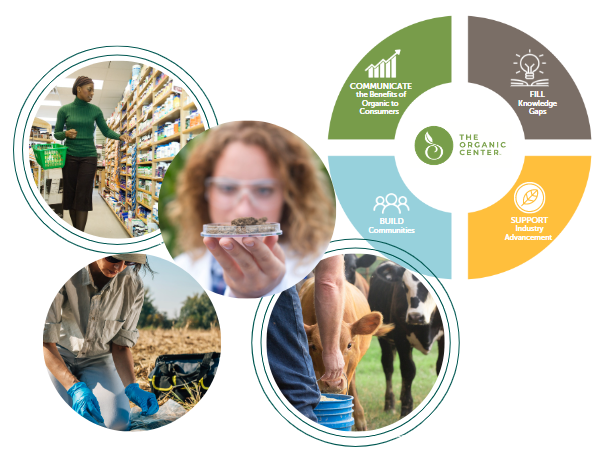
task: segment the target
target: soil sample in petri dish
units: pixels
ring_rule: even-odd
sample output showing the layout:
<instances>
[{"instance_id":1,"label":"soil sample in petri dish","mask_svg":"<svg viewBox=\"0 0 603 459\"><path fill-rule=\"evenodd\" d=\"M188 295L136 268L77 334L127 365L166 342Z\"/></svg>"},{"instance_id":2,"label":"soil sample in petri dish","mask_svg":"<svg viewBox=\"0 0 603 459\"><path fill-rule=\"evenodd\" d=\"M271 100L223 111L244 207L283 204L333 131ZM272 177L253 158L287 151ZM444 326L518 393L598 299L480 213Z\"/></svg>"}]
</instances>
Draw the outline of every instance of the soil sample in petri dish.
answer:
<instances>
[{"instance_id":1,"label":"soil sample in petri dish","mask_svg":"<svg viewBox=\"0 0 603 459\"><path fill-rule=\"evenodd\" d=\"M230 224L226 223L216 223L204 224L201 236L206 237L237 237L256 236L260 237L283 234L278 223L267 222L267 218L263 217L259 219L252 217L243 217L232 220Z\"/></svg>"}]
</instances>

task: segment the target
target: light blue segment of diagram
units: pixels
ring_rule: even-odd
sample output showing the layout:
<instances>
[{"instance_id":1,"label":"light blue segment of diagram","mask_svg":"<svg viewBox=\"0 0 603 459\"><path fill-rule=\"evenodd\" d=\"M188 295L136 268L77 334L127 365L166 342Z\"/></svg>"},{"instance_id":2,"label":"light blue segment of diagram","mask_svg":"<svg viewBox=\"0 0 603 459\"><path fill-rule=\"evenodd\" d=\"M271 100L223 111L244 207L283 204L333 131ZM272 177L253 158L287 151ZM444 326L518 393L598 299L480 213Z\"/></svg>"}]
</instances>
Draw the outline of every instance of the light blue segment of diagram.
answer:
<instances>
[{"instance_id":1,"label":"light blue segment of diagram","mask_svg":"<svg viewBox=\"0 0 603 459\"><path fill-rule=\"evenodd\" d=\"M341 205L349 219L364 239L378 241L384 244L371 243L375 249L385 252L395 250L385 244L389 244L405 251L417 258L434 273L420 267L421 274L451 279L451 214L432 208L418 199L408 188L402 179L393 156L373 156L369 157L331 156L329 162L332 181Z\"/></svg>"}]
</instances>

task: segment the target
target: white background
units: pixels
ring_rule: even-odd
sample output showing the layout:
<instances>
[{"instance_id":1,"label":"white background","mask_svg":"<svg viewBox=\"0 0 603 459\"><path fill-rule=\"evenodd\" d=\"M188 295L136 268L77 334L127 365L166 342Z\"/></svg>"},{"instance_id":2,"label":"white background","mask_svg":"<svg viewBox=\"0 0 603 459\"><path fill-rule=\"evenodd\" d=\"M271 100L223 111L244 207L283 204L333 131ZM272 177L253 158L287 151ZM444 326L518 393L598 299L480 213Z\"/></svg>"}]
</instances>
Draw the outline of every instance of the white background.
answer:
<instances>
[{"instance_id":1,"label":"white background","mask_svg":"<svg viewBox=\"0 0 603 459\"><path fill-rule=\"evenodd\" d=\"M602 190L600 17L597 3L576 1L556 7L553 2L406 2L228 2L135 2L121 2L24 2L5 10L2 86L3 166L2 284L4 316L1 338L5 356L1 368L5 395L0 406L4 454L51 457L119 457L229 454L276 457L328 457L335 454L476 457L534 456L559 457L599 454L602 410L600 336L603 303L597 291L603 271L599 260L603 254L600 235ZM448 14L462 22L469 15L485 17L511 25L540 41L560 60L572 76L585 101L591 124L592 142L571 143L572 153L593 154L590 178L582 202L564 232L540 255L510 272L482 280L466 281L466 239L456 226L453 238L454 280L445 283L455 305L460 326L460 362L456 378L444 402L422 426L403 438L368 449L334 447L314 440L288 425L265 399L251 365L250 331L257 301L215 301L222 328L222 362L216 381L202 403L180 421L154 432L131 434L103 430L81 420L56 394L46 376L41 349L42 323L51 300L62 283L77 269L97 257L58 238L39 222L22 197L13 174L12 135L20 107L39 78L59 61L84 49L107 45L141 46L166 56L188 71L206 92L221 123L245 118L271 122L291 130L309 143L324 160L343 148L326 140L331 112L343 83L358 61L384 38L413 23ZM340 207L334 238L357 236ZM150 253L170 258L164 247Z\"/></svg>"}]
</instances>

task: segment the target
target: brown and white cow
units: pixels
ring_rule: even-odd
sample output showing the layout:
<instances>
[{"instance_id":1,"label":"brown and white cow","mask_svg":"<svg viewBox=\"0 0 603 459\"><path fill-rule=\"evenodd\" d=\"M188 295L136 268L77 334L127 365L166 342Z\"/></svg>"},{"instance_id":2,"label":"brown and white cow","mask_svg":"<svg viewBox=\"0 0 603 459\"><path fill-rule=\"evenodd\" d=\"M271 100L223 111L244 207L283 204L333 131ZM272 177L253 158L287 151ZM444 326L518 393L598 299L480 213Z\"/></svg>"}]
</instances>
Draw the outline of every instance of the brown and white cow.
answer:
<instances>
[{"instance_id":1,"label":"brown and white cow","mask_svg":"<svg viewBox=\"0 0 603 459\"><path fill-rule=\"evenodd\" d=\"M392 330L395 326L383 324L383 315L379 312L371 312L366 297L354 286L348 282L344 282L344 311L340 334L340 347L345 363L344 370L347 380L336 384L330 384L319 380L325 372L322 356L322 347L314 306L315 279L311 278L306 281L300 291L300 297L305 328L314 369L321 392L346 392L354 397L354 417L356 430L368 430L362 406L358 397L355 379L355 372L358 364L370 346L372 335L383 336Z\"/></svg>"}]
</instances>

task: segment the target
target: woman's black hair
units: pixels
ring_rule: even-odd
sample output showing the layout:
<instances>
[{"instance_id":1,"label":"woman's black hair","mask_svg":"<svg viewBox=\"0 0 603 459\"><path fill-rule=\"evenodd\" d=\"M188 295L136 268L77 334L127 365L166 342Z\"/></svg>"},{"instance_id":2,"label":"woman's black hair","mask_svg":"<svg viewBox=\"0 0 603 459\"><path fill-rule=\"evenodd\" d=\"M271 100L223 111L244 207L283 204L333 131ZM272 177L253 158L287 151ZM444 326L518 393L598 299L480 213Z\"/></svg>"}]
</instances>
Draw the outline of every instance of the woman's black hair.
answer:
<instances>
[{"instance_id":1,"label":"woman's black hair","mask_svg":"<svg viewBox=\"0 0 603 459\"><path fill-rule=\"evenodd\" d=\"M72 88L72 94L77 97L77 88L81 86L83 86L87 84L93 84L93 80L91 78L84 76L79 76L75 81Z\"/></svg>"}]
</instances>

